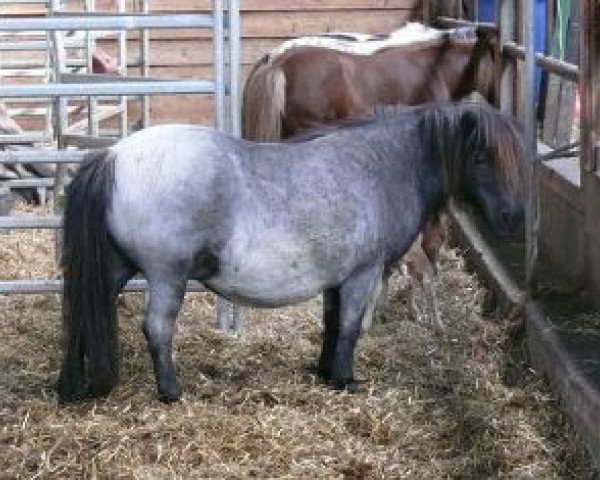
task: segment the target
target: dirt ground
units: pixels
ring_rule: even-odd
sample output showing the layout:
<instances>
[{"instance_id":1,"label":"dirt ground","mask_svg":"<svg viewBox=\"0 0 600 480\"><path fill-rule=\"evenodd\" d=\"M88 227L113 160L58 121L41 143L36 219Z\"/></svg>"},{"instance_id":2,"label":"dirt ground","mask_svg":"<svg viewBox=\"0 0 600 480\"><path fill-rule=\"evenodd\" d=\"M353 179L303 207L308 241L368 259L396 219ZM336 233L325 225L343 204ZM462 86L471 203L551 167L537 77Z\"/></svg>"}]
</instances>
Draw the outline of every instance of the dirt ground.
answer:
<instances>
[{"instance_id":1,"label":"dirt ground","mask_svg":"<svg viewBox=\"0 0 600 480\"><path fill-rule=\"evenodd\" d=\"M214 330L214 297L210 294L189 294L179 319L175 353L179 377L185 392L182 402L166 406L157 401L149 357L140 328L143 300L141 294L125 294L120 300L121 379L117 388L105 399L59 409L54 391L60 360L60 303L57 295L0 296L0 478L125 478L148 479L195 478L308 478L471 479L498 478L523 479L596 479L581 448L545 382L528 365L522 344L521 318L503 318L482 313L485 291L476 278L465 270L462 256L455 250L443 251L439 287L441 313L448 327L441 333L429 319L417 316L409 306L409 292L405 279L393 279L388 322L375 324L360 341L356 357L357 376L366 382L357 394L339 393L321 385L312 372L320 347L320 299L290 308L254 311L247 325L238 336ZM56 277L50 232L15 232L0 236L0 278Z\"/></svg>"}]
</instances>

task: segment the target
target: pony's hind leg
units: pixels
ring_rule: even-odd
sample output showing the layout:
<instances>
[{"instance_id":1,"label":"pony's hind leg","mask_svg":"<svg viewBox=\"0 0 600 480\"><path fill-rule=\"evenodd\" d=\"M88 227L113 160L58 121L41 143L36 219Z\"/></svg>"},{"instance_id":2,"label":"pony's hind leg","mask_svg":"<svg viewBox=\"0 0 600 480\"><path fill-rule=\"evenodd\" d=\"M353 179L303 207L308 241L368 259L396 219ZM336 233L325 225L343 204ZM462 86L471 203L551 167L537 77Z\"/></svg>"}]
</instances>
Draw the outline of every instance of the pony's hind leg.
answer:
<instances>
[{"instance_id":1,"label":"pony's hind leg","mask_svg":"<svg viewBox=\"0 0 600 480\"><path fill-rule=\"evenodd\" d=\"M319 363L319 372L325 381L336 388L353 390L357 387L353 374L353 360L356 343L361 331L361 326L365 313L369 306L369 302L373 300L375 290L379 288L383 269L382 264L375 264L359 271L350 276L340 287L328 289L323 293L323 308L324 322L323 345Z\"/></svg>"},{"instance_id":2,"label":"pony's hind leg","mask_svg":"<svg viewBox=\"0 0 600 480\"><path fill-rule=\"evenodd\" d=\"M149 295L143 327L149 350L152 358L159 399L167 403L177 401L181 395L181 389L177 381L172 359L172 345L175 327L175 322L181 306L185 292L186 282L185 278L174 281L167 281L163 280L157 281L149 280Z\"/></svg>"}]
</instances>

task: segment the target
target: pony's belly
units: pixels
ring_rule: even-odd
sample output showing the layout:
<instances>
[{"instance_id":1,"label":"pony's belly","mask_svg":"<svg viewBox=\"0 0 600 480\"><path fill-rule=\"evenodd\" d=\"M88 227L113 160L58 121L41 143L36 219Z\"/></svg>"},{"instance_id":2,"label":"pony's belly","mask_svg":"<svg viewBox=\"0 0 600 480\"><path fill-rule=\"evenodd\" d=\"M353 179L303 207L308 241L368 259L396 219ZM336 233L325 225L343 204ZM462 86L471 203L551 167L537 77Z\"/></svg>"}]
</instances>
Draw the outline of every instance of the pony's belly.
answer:
<instances>
[{"instance_id":1,"label":"pony's belly","mask_svg":"<svg viewBox=\"0 0 600 480\"><path fill-rule=\"evenodd\" d=\"M322 282L305 278L281 277L275 278L267 275L259 277L243 276L238 274L232 275L225 272L210 279L204 282L210 289L235 302L256 307L279 307L298 303L309 299L320 293L325 286Z\"/></svg>"},{"instance_id":2,"label":"pony's belly","mask_svg":"<svg viewBox=\"0 0 600 480\"><path fill-rule=\"evenodd\" d=\"M233 245L220 255L217 274L204 281L211 288L229 298L251 305L273 307L286 305L306 300L316 295L331 282L331 269L319 264L311 254L310 248L297 242L287 242L270 238L261 247L243 248L238 245Z\"/></svg>"}]
</instances>

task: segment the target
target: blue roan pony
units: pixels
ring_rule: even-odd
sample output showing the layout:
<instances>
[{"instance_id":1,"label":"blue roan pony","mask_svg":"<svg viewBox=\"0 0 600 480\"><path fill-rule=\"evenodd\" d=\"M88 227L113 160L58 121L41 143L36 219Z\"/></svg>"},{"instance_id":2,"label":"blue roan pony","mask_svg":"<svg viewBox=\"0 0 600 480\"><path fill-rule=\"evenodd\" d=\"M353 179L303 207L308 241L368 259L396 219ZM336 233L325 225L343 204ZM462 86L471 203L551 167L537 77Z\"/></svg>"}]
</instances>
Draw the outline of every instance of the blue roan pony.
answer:
<instances>
[{"instance_id":1,"label":"blue roan pony","mask_svg":"<svg viewBox=\"0 0 600 480\"><path fill-rule=\"evenodd\" d=\"M302 301L324 292L323 344L318 367L322 379L337 388L353 387L353 356L363 317L370 315L384 269L403 255L428 218L442 208L449 197L460 194L481 208L492 227L503 235L517 229L523 217L522 185L523 141L513 121L490 108L474 104L445 104L399 109L346 124L341 129L314 135L302 142L283 144L253 143L198 126L172 125L147 128L106 149L90 153L69 187L65 214L64 269L64 321L66 350L59 382L59 398L62 403L108 393L117 381L118 365L116 295L138 270L149 280L149 297L143 327L153 361L159 397L166 402L178 400L182 392L175 375L171 352L175 322L183 299L187 279L197 279L209 289L233 301L256 307L276 307Z\"/></svg>"}]
</instances>

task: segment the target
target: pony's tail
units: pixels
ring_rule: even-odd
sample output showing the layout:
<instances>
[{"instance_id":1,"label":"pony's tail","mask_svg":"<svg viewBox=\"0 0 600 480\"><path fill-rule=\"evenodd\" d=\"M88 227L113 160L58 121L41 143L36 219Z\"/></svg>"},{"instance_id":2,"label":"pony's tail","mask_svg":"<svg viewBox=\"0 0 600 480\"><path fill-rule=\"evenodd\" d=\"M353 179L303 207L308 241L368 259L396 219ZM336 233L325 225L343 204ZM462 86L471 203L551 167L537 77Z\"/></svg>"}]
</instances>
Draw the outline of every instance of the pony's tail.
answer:
<instances>
[{"instance_id":1,"label":"pony's tail","mask_svg":"<svg viewBox=\"0 0 600 480\"><path fill-rule=\"evenodd\" d=\"M108 393L116 383L118 374L117 329L116 311L109 259L111 247L107 223L107 210L112 199L114 171L114 160L106 149L90 152L68 188L64 220L64 234L62 261L64 283L63 296L63 317L64 357L58 385L59 402L65 403Z\"/></svg>"},{"instance_id":2,"label":"pony's tail","mask_svg":"<svg viewBox=\"0 0 600 480\"><path fill-rule=\"evenodd\" d=\"M285 100L286 81L285 74L277 62L269 62L269 58L266 56L259 60L250 73L244 87L242 107L242 135L244 139L265 142L281 141L282 133L282 119L285 107Z\"/></svg>"}]
</instances>

